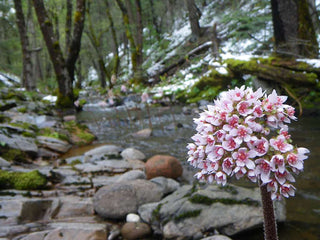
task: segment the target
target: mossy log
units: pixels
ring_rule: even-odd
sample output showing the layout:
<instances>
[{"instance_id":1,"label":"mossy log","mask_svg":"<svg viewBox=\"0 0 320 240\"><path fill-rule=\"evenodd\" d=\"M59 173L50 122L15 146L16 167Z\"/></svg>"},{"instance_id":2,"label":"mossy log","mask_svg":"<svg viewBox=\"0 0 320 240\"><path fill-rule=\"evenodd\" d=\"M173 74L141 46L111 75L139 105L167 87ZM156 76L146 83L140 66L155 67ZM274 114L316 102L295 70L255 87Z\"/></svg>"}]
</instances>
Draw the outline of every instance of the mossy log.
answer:
<instances>
[{"instance_id":1,"label":"mossy log","mask_svg":"<svg viewBox=\"0 0 320 240\"><path fill-rule=\"evenodd\" d=\"M226 60L228 70L236 76L247 74L253 75L261 79L278 83L283 84L287 84L301 86L316 86L318 77L317 73L318 69L313 70L312 68L302 67L299 70L297 62L292 62L295 63L291 65L287 62L281 65L279 61L277 65L273 65L271 60L271 64L266 61L261 61L256 59L248 61L244 61L232 59ZM289 66L292 66L293 69L290 69Z\"/></svg>"}]
</instances>

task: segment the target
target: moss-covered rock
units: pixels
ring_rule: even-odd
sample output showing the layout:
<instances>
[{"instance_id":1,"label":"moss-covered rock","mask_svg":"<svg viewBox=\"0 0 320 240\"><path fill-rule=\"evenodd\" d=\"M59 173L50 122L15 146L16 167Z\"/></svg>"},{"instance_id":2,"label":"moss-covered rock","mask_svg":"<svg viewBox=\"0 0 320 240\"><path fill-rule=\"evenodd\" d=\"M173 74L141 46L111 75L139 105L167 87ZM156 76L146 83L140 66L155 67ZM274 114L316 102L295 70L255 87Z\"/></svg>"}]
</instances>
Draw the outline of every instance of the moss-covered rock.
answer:
<instances>
[{"instance_id":1,"label":"moss-covered rock","mask_svg":"<svg viewBox=\"0 0 320 240\"><path fill-rule=\"evenodd\" d=\"M0 189L6 189L13 188L19 190L31 190L42 189L46 186L47 182L47 178L38 172L40 171L36 170L28 172L12 172L0 170Z\"/></svg>"},{"instance_id":2,"label":"moss-covered rock","mask_svg":"<svg viewBox=\"0 0 320 240\"><path fill-rule=\"evenodd\" d=\"M96 140L96 136L91 133L86 125L84 125L77 123L74 121L67 121L69 122L65 122L64 125L65 128L68 132L70 137L70 141L74 144L79 145L85 145L91 143L95 138Z\"/></svg>"}]
</instances>

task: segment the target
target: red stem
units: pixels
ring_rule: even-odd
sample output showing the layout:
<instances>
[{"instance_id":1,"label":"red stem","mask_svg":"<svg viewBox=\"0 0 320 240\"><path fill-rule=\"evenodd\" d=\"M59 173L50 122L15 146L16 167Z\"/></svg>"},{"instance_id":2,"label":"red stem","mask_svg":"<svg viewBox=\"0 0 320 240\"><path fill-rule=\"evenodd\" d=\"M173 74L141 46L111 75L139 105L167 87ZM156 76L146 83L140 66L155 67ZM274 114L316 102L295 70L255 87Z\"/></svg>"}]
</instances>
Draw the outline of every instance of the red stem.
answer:
<instances>
[{"instance_id":1,"label":"red stem","mask_svg":"<svg viewBox=\"0 0 320 240\"><path fill-rule=\"evenodd\" d=\"M260 183L260 189L262 202L264 221L264 236L265 240L278 240L277 229L277 228L274 211L273 202L271 198L271 193L267 191L267 185L261 185Z\"/></svg>"}]
</instances>

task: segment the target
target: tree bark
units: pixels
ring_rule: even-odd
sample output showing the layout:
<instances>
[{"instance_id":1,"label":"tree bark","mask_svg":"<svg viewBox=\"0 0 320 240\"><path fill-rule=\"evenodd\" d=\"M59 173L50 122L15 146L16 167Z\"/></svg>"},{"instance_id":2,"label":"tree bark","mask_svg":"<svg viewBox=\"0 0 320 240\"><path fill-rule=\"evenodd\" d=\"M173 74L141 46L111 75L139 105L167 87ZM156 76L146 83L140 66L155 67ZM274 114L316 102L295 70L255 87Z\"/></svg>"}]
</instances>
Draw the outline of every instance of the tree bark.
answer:
<instances>
[{"instance_id":1,"label":"tree bark","mask_svg":"<svg viewBox=\"0 0 320 240\"><path fill-rule=\"evenodd\" d=\"M23 62L22 81L22 85L29 91L33 91L36 89L36 85L32 75L32 65L31 54L29 50L29 41L27 33L27 28L23 11L22 7L21 0L14 0L14 2L16 13L16 21L18 26L22 51Z\"/></svg>"},{"instance_id":2,"label":"tree bark","mask_svg":"<svg viewBox=\"0 0 320 240\"><path fill-rule=\"evenodd\" d=\"M67 11L66 18L66 28L65 26L66 39L65 52L68 52L68 50L70 46L71 40L72 22L72 6L73 8L72 0L66 0L66 7Z\"/></svg>"},{"instance_id":3,"label":"tree bark","mask_svg":"<svg viewBox=\"0 0 320 240\"><path fill-rule=\"evenodd\" d=\"M318 45L315 34L313 23L310 14L308 6L307 0L271 0L272 14L274 33L276 53L280 55L286 56L314 58L318 56Z\"/></svg>"},{"instance_id":4,"label":"tree bark","mask_svg":"<svg viewBox=\"0 0 320 240\"><path fill-rule=\"evenodd\" d=\"M136 30L137 28L136 37L136 42L137 60L137 77L138 79L142 79L142 73L143 55L143 31L142 16L142 12L140 0L135 0L136 10Z\"/></svg>"},{"instance_id":5,"label":"tree bark","mask_svg":"<svg viewBox=\"0 0 320 240\"><path fill-rule=\"evenodd\" d=\"M51 21L48 16L47 12L44 6L43 0L33 0L35 11L37 16L41 31L47 47L51 61L53 65L59 89L59 93L57 103L58 106L64 108L73 107L73 102L74 98L73 94L72 81L68 72L67 66L60 47L59 41L56 37L53 30L53 26Z\"/></svg>"},{"instance_id":6,"label":"tree bark","mask_svg":"<svg viewBox=\"0 0 320 240\"><path fill-rule=\"evenodd\" d=\"M67 53L66 65L68 70L69 75L72 82L74 81L74 75L76 63L77 59L78 59L81 46L81 42L84 25L85 18L86 0L77 0L76 6L76 10L74 20L74 26L73 35L69 49Z\"/></svg>"},{"instance_id":7,"label":"tree bark","mask_svg":"<svg viewBox=\"0 0 320 240\"><path fill-rule=\"evenodd\" d=\"M126 36L129 41L130 45L131 57L132 68L134 75L134 82L139 83L141 83L143 79L142 76L141 67L141 59L138 58L142 57L142 49L138 49L137 44L131 31L130 26L129 15L128 10L122 1L123 0L116 0L117 3L122 13L123 20L126 31ZM140 34L142 33L138 33L136 34Z\"/></svg>"},{"instance_id":8,"label":"tree bark","mask_svg":"<svg viewBox=\"0 0 320 240\"><path fill-rule=\"evenodd\" d=\"M114 22L109 8L110 8L108 0L105 0L106 8L106 12L108 19L110 23L110 27L113 41L113 46L114 60L114 64L112 74L114 74L116 77L118 74L120 63L120 59L118 49L119 47L117 39L116 31L114 26Z\"/></svg>"},{"instance_id":9,"label":"tree bark","mask_svg":"<svg viewBox=\"0 0 320 240\"><path fill-rule=\"evenodd\" d=\"M200 16L201 18L201 13L199 9L197 7L194 1L195 0L186 0L188 12L189 12L189 20L192 32L193 35L198 38L201 36L201 30L199 22Z\"/></svg>"}]
</instances>

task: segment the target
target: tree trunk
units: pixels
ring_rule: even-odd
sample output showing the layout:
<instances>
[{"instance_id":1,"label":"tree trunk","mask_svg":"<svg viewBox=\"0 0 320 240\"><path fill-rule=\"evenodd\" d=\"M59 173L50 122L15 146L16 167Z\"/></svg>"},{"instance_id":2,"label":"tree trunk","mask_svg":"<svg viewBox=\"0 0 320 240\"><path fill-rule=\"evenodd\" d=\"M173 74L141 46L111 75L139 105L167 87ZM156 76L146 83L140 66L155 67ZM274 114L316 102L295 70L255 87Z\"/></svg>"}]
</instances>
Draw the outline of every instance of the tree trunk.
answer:
<instances>
[{"instance_id":1,"label":"tree trunk","mask_svg":"<svg viewBox=\"0 0 320 240\"><path fill-rule=\"evenodd\" d=\"M120 59L118 49L119 48L117 38L116 31L114 26L114 22L109 8L110 8L108 0L105 0L106 8L106 13L110 23L111 32L113 41L113 46L114 60L114 64L112 74L114 74L116 77L118 74L120 63Z\"/></svg>"},{"instance_id":2,"label":"tree trunk","mask_svg":"<svg viewBox=\"0 0 320 240\"><path fill-rule=\"evenodd\" d=\"M25 19L22 7L21 0L14 0L14 2L16 13L16 19L19 31L22 50L23 61L22 82L23 86L29 91L33 91L36 89L36 85L32 75L32 67L31 54L29 50L29 40L28 38L26 26Z\"/></svg>"},{"instance_id":3,"label":"tree trunk","mask_svg":"<svg viewBox=\"0 0 320 240\"><path fill-rule=\"evenodd\" d=\"M35 82L36 83L39 79L42 83L44 79L43 74L43 68L42 70L43 65L40 59L40 53L42 50L41 46L40 48L39 46L37 38L37 34L35 30L34 15L32 11L32 1L28 0L27 24L28 34L29 32L30 45L33 50L31 52L31 57L33 65L32 71L32 75Z\"/></svg>"},{"instance_id":4,"label":"tree trunk","mask_svg":"<svg viewBox=\"0 0 320 240\"><path fill-rule=\"evenodd\" d=\"M149 0L150 4L151 12L151 16L153 25L157 34L157 39L160 40L160 36L161 32L160 27L157 20L157 16L155 12L154 5L154 0Z\"/></svg>"},{"instance_id":5,"label":"tree trunk","mask_svg":"<svg viewBox=\"0 0 320 240\"><path fill-rule=\"evenodd\" d=\"M65 52L68 52L68 50L70 46L71 40L72 22L72 0L66 0L66 7L67 11L66 18L66 29L65 27L66 39Z\"/></svg>"},{"instance_id":6,"label":"tree trunk","mask_svg":"<svg viewBox=\"0 0 320 240\"><path fill-rule=\"evenodd\" d=\"M84 25L85 18L86 0L77 0L76 6L76 10L74 20L74 26L73 35L70 46L67 53L67 57L66 64L70 78L73 83L74 80L74 74L75 70L76 62L78 58L81 46L81 41Z\"/></svg>"},{"instance_id":7,"label":"tree trunk","mask_svg":"<svg viewBox=\"0 0 320 240\"><path fill-rule=\"evenodd\" d=\"M58 83L59 91L58 99L56 104L60 107L66 108L73 107L74 96L73 95L72 81L69 74L64 57L63 57L59 42L54 33L52 23L49 18L46 10L44 6L43 0L33 0L33 3L40 27L42 33L48 50L51 61L53 65L56 77Z\"/></svg>"},{"instance_id":8,"label":"tree trunk","mask_svg":"<svg viewBox=\"0 0 320 240\"><path fill-rule=\"evenodd\" d=\"M318 56L318 45L315 34L314 28L310 14L308 6L307 0L271 0L272 14L274 33L276 53L280 55L287 56L314 58Z\"/></svg>"},{"instance_id":9,"label":"tree trunk","mask_svg":"<svg viewBox=\"0 0 320 240\"><path fill-rule=\"evenodd\" d=\"M195 0L186 0L188 12L189 12L189 20L192 32L192 36L193 35L197 38L199 38L201 35L201 29L199 24L199 20L201 16L201 12L200 11L197 7L194 1Z\"/></svg>"},{"instance_id":10,"label":"tree trunk","mask_svg":"<svg viewBox=\"0 0 320 240\"><path fill-rule=\"evenodd\" d=\"M136 44L133 37L130 27L129 17L127 9L122 1L123 0L116 0L117 3L122 13L123 23L124 23L126 36L130 44L131 59L132 67L133 72L136 73L137 71L137 51Z\"/></svg>"},{"instance_id":11,"label":"tree trunk","mask_svg":"<svg viewBox=\"0 0 320 240\"><path fill-rule=\"evenodd\" d=\"M110 74L108 75L107 73L106 64L102 55L100 47L101 45L101 39L102 33L100 33L100 37L97 37L93 27L90 11L90 5L88 5L87 13L88 21L88 30L86 33L89 39L91 44L94 49L96 54L96 58L98 58L98 64L99 65L95 64L95 69L98 71L101 89L106 87L106 78L108 78L109 84L109 88L112 88L111 78Z\"/></svg>"},{"instance_id":12,"label":"tree trunk","mask_svg":"<svg viewBox=\"0 0 320 240\"><path fill-rule=\"evenodd\" d=\"M142 12L140 0L135 0L136 10L136 41L137 61L137 67L136 78L139 79L143 79L142 65L143 63L143 31L142 16Z\"/></svg>"}]
</instances>

